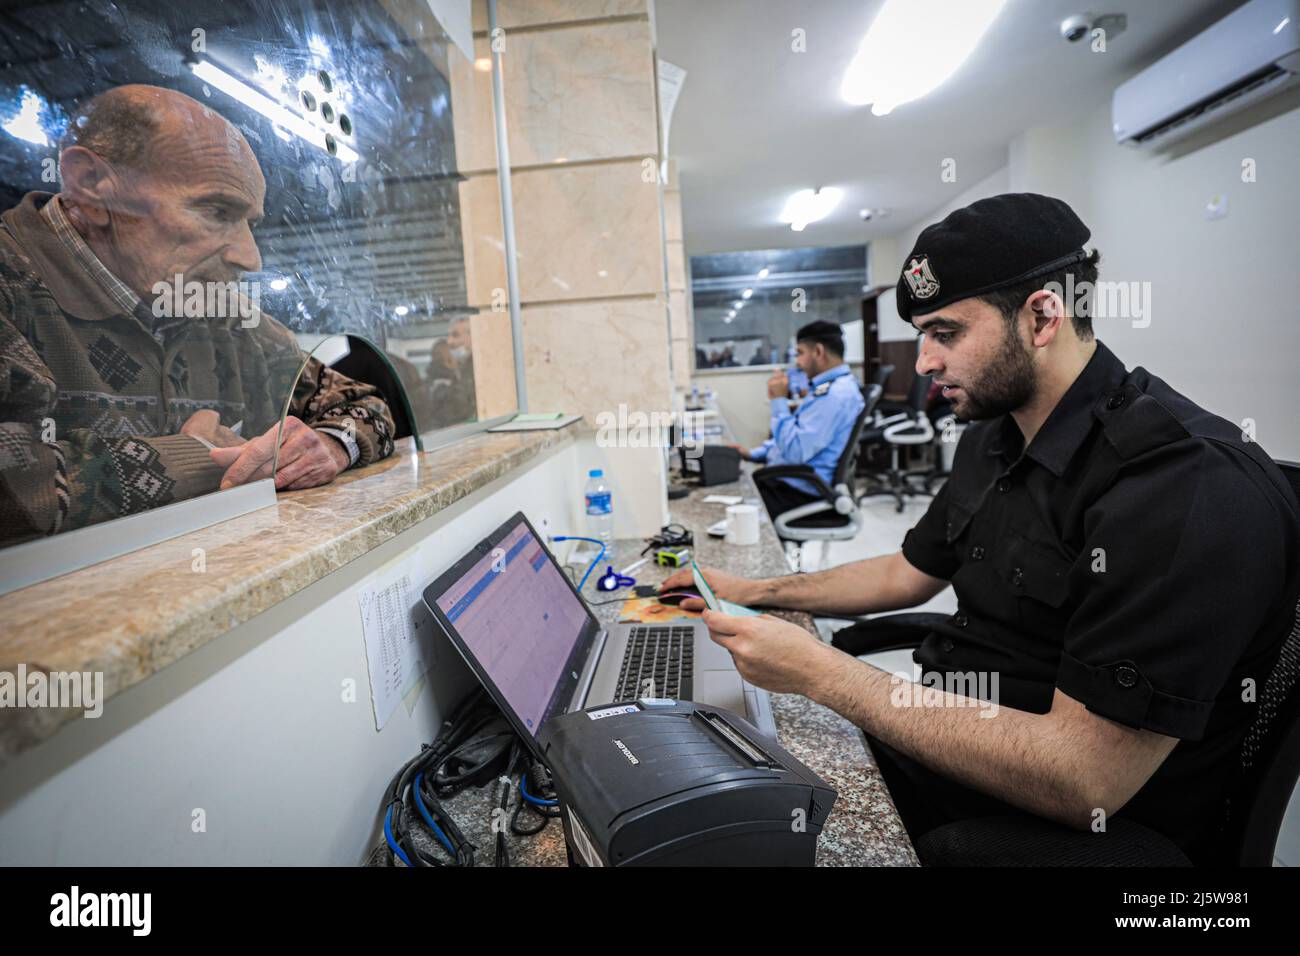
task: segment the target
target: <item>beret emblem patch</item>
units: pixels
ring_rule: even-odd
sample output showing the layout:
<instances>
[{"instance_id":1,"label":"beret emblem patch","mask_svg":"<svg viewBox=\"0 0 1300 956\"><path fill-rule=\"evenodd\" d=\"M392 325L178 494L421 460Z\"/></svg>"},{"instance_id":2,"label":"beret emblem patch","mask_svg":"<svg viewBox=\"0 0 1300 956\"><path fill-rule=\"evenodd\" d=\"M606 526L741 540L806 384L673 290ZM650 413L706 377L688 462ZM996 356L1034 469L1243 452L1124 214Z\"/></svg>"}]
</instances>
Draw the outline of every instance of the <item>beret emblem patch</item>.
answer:
<instances>
[{"instance_id":1,"label":"beret emblem patch","mask_svg":"<svg viewBox=\"0 0 1300 956\"><path fill-rule=\"evenodd\" d=\"M930 266L927 255L916 258L912 258L904 270L903 275L909 286L913 297L919 300L926 300L935 296L939 290L939 283Z\"/></svg>"}]
</instances>

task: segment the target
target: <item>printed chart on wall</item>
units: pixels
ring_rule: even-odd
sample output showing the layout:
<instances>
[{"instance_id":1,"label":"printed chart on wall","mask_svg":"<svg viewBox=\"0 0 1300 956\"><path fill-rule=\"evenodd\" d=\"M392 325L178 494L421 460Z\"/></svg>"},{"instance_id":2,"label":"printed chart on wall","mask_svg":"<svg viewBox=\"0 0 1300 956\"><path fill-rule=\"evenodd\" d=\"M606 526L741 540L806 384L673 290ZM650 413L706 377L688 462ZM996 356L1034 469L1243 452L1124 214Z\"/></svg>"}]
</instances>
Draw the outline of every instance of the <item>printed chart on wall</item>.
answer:
<instances>
[{"instance_id":1,"label":"printed chart on wall","mask_svg":"<svg viewBox=\"0 0 1300 956\"><path fill-rule=\"evenodd\" d=\"M414 599L409 573L403 567L377 578L361 588L358 596L369 672L371 697L377 731L381 731L401 700L413 691L424 676L425 665L416 636L411 611Z\"/></svg>"}]
</instances>

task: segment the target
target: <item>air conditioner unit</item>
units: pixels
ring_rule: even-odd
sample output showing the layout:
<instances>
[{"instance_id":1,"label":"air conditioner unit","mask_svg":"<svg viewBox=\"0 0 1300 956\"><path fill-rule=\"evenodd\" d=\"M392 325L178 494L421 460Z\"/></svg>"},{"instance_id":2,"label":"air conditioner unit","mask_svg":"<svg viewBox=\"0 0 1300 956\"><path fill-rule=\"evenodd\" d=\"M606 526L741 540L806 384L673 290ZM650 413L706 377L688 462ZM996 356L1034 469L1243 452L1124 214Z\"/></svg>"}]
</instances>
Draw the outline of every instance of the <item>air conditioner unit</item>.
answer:
<instances>
[{"instance_id":1,"label":"air conditioner unit","mask_svg":"<svg viewBox=\"0 0 1300 956\"><path fill-rule=\"evenodd\" d=\"M1275 94L1297 82L1300 71L1300 0L1251 0L1114 90L1112 105L1113 129L1117 143L1136 146L1167 145L1210 123Z\"/></svg>"}]
</instances>

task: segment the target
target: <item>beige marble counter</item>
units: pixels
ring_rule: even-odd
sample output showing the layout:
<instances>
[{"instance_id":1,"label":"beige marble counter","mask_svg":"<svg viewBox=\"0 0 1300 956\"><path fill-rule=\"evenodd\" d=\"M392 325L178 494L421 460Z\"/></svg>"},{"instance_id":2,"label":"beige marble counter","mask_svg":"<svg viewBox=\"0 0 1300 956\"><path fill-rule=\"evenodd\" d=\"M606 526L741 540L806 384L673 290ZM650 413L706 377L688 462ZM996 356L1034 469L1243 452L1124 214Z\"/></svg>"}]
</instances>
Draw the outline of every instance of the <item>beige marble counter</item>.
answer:
<instances>
[{"instance_id":1,"label":"beige marble counter","mask_svg":"<svg viewBox=\"0 0 1300 956\"><path fill-rule=\"evenodd\" d=\"M390 459L345 475L326 487L280 494L276 505L0 597L0 672L82 672L103 673L103 699L107 700L427 518L559 444L571 442L584 426L577 422L561 430L477 435L449 447L418 455L407 438ZM0 707L0 764L45 739L82 709Z\"/></svg>"}]
</instances>

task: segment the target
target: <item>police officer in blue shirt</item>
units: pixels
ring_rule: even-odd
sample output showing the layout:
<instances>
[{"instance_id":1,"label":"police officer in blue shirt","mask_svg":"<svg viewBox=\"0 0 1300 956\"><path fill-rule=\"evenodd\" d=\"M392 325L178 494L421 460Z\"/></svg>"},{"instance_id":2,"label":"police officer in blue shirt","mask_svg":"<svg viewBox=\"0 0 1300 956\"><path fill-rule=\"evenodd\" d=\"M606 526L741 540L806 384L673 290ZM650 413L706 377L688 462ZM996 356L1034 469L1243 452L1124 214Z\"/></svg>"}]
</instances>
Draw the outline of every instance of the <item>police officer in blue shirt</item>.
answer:
<instances>
[{"instance_id":1,"label":"police officer in blue shirt","mask_svg":"<svg viewBox=\"0 0 1300 956\"><path fill-rule=\"evenodd\" d=\"M797 366L808 377L811 389L793 413L787 398L789 384L784 369L776 371L767 383L771 412L771 437L758 447L749 450L733 445L747 460L769 464L808 464L829 486L835 468L864 404L860 387L843 358L844 344L840 327L834 323L818 320L803 326L797 333ZM770 515L774 518L787 510L821 498L808 480L782 479L760 484L760 491Z\"/></svg>"}]
</instances>

